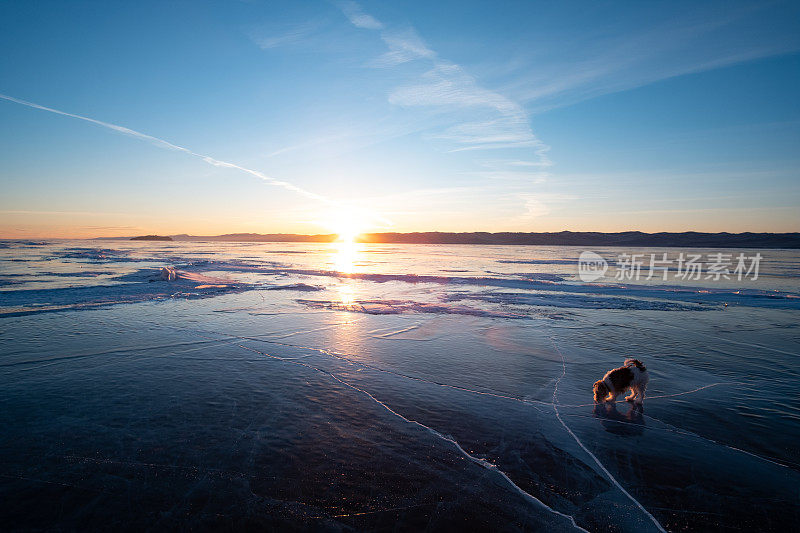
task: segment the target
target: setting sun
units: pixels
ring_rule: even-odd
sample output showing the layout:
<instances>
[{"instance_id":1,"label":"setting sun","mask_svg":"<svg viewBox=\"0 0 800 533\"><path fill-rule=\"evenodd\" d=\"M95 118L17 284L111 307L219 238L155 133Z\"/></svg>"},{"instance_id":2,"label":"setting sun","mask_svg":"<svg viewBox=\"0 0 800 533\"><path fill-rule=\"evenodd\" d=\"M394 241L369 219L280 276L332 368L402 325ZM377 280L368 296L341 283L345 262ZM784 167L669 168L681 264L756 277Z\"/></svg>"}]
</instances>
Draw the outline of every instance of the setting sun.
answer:
<instances>
[{"instance_id":1,"label":"setting sun","mask_svg":"<svg viewBox=\"0 0 800 533\"><path fill-rule=\"evenodd\" d=\"M362 210L354 208L344 207L327 214L329 215L319 222L321 226L337 235L337 242L350 243L354 243L359 235L370 229L372 225L370 221L372 217L367 213Z\"/></svg>"}]
</instances>

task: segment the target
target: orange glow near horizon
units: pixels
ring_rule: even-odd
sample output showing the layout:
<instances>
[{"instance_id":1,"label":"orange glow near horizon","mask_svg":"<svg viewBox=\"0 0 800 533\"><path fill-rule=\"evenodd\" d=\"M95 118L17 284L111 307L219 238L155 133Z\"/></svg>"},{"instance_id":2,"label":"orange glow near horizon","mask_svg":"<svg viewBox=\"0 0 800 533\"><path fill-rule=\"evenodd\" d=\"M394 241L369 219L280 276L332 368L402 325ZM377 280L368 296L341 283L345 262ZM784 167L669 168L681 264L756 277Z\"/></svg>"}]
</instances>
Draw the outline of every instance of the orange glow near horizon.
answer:
<instances>
[{"instance_id":1,"label":"orange glow near horizon","mask_svg":"<svg viewBox=\"0 0 800 533\"><path fill-rule=\"evenodd\" d=\"M161 208L156 215L141 207L136 213L95 213L80 211L0 211L0 239L92 239L100 237L123 238L150 234L207 236L242 233L273 234L283 233L303 235L336 234L339 242L354 242L363 233L390 231L400 233L437 231L444 232L518 232L606 232L639 231L651 233L696 231L709 232L796 232L800 226L800 210L795 209L782 215L783 209L741 209L732 218L719 211L653 212L631 224L631 215L612 211L602 214L567 211L517 223L506 217L488 214L476 224L476 210L457 214L426 206L416 209L414 205L402 205L409 213L393 214L393 224L387 224L372 212L356 207L338 208L328 214L294 206L268 211L251 211L233 203L224 210L218 206L203 206L189 211L181 207L169 212ZM206 212L214 214L199 219L198 212Z\"/></svg>"}]
</instances>

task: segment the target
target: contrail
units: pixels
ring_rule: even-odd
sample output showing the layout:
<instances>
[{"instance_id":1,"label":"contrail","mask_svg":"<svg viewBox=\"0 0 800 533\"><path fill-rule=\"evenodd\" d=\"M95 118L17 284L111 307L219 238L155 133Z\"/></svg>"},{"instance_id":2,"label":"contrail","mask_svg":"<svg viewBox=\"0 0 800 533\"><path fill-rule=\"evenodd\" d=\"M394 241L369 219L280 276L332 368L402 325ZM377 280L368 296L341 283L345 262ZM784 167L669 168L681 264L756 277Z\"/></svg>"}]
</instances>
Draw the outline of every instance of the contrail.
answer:
<instances>
[{"instance_id":1,"label":"contrail","mask_svg":"<svg viewBox=\"0 0 800 533\"><path fill-rule=\"evenodd\" d=\"M12 102L33 108L89 122L112 130L144 140L162 148L182 152L201 159L207 163L214 166L235 169L256 177L274 186L280 187L326 204L338 207L345 207L340 203L327 197L312 192L285 181L279 180L266 175L261 172L243 167L232 163L216 159L212 157L197 153L159 138L155 137L121 126L105 122L88 117L59 110L9 96L0 93L0 98ZM375 216L384 221L383 217Z\"/></svg>"}]
</instances>

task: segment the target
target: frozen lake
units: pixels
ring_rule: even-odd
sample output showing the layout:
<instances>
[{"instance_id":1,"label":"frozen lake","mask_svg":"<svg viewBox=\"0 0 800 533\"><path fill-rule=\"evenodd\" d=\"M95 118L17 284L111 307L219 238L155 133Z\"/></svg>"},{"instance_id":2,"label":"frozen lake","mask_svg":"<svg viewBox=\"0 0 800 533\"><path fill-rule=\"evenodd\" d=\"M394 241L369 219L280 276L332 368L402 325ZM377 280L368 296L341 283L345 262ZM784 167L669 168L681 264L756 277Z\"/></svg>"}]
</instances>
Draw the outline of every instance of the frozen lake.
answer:
<instances>
[{"instance_id":1,"label":"frozen lake","mask_svg":"<svg viewBox=\"0 0 800 533\"><path fill-rule=\"evenodd\" d=\"M613 279L584 284L578 277L578 247L87 241L5 242L0 250L0 529L63 529L266 528L340 530L434 529L640 531L789 530L800 520L800 251L763 250L758 279ZM592 403L591 384L628 356L643 360L651 376L643 412L626 404L600 408ZM596 249L604 258L652 250ZM162 267L176 269L176 280L162 279ZM706 257L718 250L685 250Z\"/></svg>"}]
</instances>

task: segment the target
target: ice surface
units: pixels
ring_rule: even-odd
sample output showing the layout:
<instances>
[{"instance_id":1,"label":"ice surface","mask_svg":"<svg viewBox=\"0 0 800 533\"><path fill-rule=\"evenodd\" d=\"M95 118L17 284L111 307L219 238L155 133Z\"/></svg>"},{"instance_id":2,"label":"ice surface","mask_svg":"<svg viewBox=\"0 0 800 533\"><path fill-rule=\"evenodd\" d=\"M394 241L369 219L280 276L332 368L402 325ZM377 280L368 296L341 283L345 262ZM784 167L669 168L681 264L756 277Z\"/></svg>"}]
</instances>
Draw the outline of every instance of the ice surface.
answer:
<instances>
[{"instance_id":1,"label":"ice surface","mask_svg":"<svg viewBox=\"0 0 800 533\"><path fill-rule=\"evenodd\" d=\"M102 243L64 241L55 243L5 243L0 249L0 518L4 529L236 529L632 531L789 530L800 520L800 407L798 403L798 253L771 251L760 280L739 286L585 285L575 280L575 249L541 247L369 246L345 262L336 246L309 244ZM594 406L590 384L631 355L643 360L652 374L643 412L626 404Z\"/></svg>"},{"instance_id":2,"label":"ice surface","mask_svg":"<svg viewBox=\"0 0 800 533\"><path fill-rule=\"evenodd\" d=\"M492 311L461 305L439 305L430 303L405 300L361 300L333 301L298 299L297 302L312 308L337 310L375 314L399 314L422 313L470 315L503 318L528 318L527 315L498 311Z\"/></svg>"}]
</instances>

